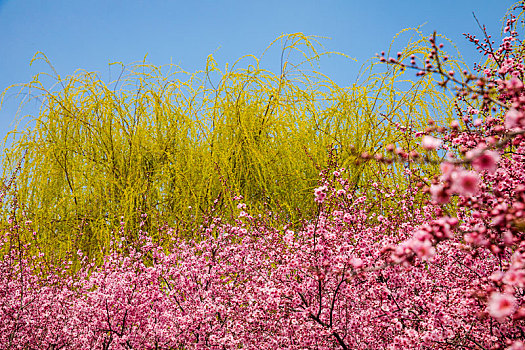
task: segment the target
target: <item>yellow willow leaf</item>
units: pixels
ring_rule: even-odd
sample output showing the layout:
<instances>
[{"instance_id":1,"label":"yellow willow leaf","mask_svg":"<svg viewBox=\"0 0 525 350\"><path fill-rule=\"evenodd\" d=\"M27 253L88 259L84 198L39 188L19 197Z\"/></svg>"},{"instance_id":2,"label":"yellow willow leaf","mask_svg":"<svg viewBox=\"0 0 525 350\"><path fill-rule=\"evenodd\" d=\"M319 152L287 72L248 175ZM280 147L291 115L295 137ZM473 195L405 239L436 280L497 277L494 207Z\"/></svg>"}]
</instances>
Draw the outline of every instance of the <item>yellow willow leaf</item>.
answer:
<instances>
[{"instance_id":1,"label":"yellow willow leaf","mask_svg":"<svg viewBox=\"0 0 525 350\"><path fill-rule=\"evenodd\" d=\"M27 151L21 172L17 180L18 200L35 226L39 242L47 254L63 255L69 250L81 249L90 256L99 256L112 239L121 240L118 232L121 215L126 223L126 242L134 242L139 229L150 230L165 223L175 228L178 235L196 236L207 214L231 220L240 212L230 198L241 194L251 213L273 214L270 219L277 223L297 223L315 213L313 190L317 185L319 170L326 167L329 161L328 149L334 148L335 161L348 169L353 190L366 194L369 182L377 181L387 186L407 186L402 163L389 167L376 162L355 162L361 152L381 153L384 146L390 143L409 149L420 150L418 141L394 124L422 129L429 119L446 122L452 117L452 98L438 88L435 80L429 76L414 82L413 74L397 68L370 62L365 66L358 81L349 86L342 87L320 72L320 59L330 53L323 51L318 38L297 33L279 36L270 46L281 43L283 61L279 72L275 73L261 67L261 59L251 55L243 57L221 71L212 55L208 56L206 69L190 74L173 65L155 66L142 61L122 68L117 80L106 83L94 73L78 70L74 75L61 77L55 72L56 85L47 90L38 75L30 83L17 86L32 96L38 96L43 102L39 115L28 117L33 125L9 136L14 138L13 145L5 150L3 161L4 175L12 173L23 153ZM403 55L429 51L418 28L401 35L412 34ZM169 244L169 239L164 232L150 232L160 243ZM397 203L383 203L379 211L397 207ZM142 212L149 213L144 226L140 227ZM436 170L430 164L421 170L430 174ZM43 53L35 57L49 62ZM8 216L9 208L2 207L4 216ZM460 64L451 59L450 65Z\"/></svg>"}]
</instances>

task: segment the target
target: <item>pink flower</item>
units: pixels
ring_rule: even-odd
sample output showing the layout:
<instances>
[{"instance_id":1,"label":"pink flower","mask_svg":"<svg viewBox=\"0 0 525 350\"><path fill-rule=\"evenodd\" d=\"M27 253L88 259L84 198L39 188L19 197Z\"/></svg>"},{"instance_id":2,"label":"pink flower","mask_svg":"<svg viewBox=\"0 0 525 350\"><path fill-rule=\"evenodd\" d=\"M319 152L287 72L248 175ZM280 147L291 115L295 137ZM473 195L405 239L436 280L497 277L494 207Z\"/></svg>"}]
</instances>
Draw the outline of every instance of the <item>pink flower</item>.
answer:
<instances>
[{"instance_id":1,"label":"pink flower","mask_svg":"<svg viewBox=\"0 0 525 350\"><path fill-rule=\"evenodd\" d=\"M440 168L442 173L441 180L444 181L448 180L452 174L455 169L455 166L452 164L448 162L444 162L440 164Z\"/></svg>"},{"instance_id":2,"label":"pink flower","mask_svg":"<svg viewBox=\"0 0 525 350\"><path fill-rule=\"evenodd\" d=\"M513 269L509 269L505 274L503 280L504 283L508 285L521 287L522 289L525 285L525 270L522 269L518 270Z\"/></svg>"},{"instance_id":3,"label":"pink flower","mask_svg":"<svg viewBox=\"0 0 525 350\"><path fill-rule=\"evenodd\" d=\"M509 129L519 128L523 126L524 126L525 122L523 113L513 108L506 113L505 120L505 128L511 130Z\"/></svg>"},{"instance_id":4,"label":"pink flower","mask_svg":"<svg viewBox=\"0 0 525 350\"><path fill-rule=\"evenodd\" d=\"M427 135L422 138L422 147L427 150L434 150L438 148L442 143L443 142L439 139Z\"/></svg>"},{"instance_id":5,"label":"pink flower","mask_svg":"<svg viewBox=\"0 0 525 350\"><path fill-rule=\"evenodd\" d=\"M408 244L411 249L423 260L429 260L435 255L436 251L432 244L431 240L426 239L422 241L416 238L413 238Z\"/></svg>"},{"instance_id":6,"label":"pink flower","mask_svg":"<svg viewBox=\"0 0 525 350\"><path fill-rule=\"evenodd\" d=\"M498 282L501 281L505 274L503 271L498 270L498 271L493 272L489 277L490 280L494 282Z\"/></svg>"},{"instance_id":7,"label":"pink flower","mask_svg":"<svg viewBox=\"0 0 525 350\"><path fill-rule=\"evenodd\" d=\"M325 191L327 190L327 186L322 186L317 188L314 190L315 198L316 196L315 201L318 203L322 203L324 200L326 196L326 195Z\"/></svg>"},{"instance_id":8,"label":"pink flower","mask_svg":"<svg viewBox=\"0 0 525 350\"><path fill-rule=\"evenodd\" d=\"M517 251L512 255L511 259L512 267L516 269L520 269L525 267L525 254L518 251Z\"/></svg>"},{"instance_id":9,"label":"pink flower","mask_svg":"<svg viewBox=\"0 0 525 350\"><path fill-rule=\"evenodd\" d=\"M350 264L354 267L352 268L358 269L362 267L363 266L363 262L362 259L353 257L351 258L350 259Z\"/></svg>"},{"instance_id":10,"label":"pink flower","mask_svg":"<svg viewBox=\"0 0 525 350\"><path fill-rule=\"evenodd\" d=\"M497 152L493 151L485 151L478 156L473 158L472 165L475 170L479 172L486 170L489 174L493 174L497 168L497 164L500 158L500 156ZM469 157L470 152L468 152L466 157Z\"/></svg>"},{"instance_id":11,"label":"pink flower","mask_svg":"<svg viewBox=\"0 0 525 350\"><path fill-rule=\"evenodd\" d=\"M285 242L289 245L293 244L294 238L294 231L288 230L287 229L286 233L283 238Z\"/></svg>"},{"instance_id":12,"label":"pink flower","mask_svg":"<svg viewBox=\"0 0 525 350\"><path fill-rule=\"evenodd\" d=\"M522 341L516 340L511 346L506 349L508 350L525 350L525 345Z\"/></svg>"},{"instance_id":13,"label":"pink flower","mask_svg":"<svg viewBox=\"0 0 525 350\"><path fill-rule=\"evenodd\" d=\"M479 190L479 177L477 172L464 170L459 170L453 174L452 179L452 190L459 195L468 196L476 195Z\"/></svg>"},{"instance_id":14,"label":"pink flower","mask_svg":"<svg viewBox=\"0 0 525 350\"><path fill-rule=\"evenodd\" d=\"M516 300L514 296L497 292L491 294L488 304L488 311L491 316L497 319L502 319L510 315L514 312L516 305Z\"/></svg>"},{"instance_id":15,"label":"pink flower","mask_svg":"<svg viewBox=\"0 0 525 350\"><path fill-rule=\"evenodd\" d=\"M523 89L523 85L524 86L522 81L515 77L514 77L507 81L506 84L508 89L513 91L518 92Z\"/></svg>"},{"instance_id":16,"label":"pink flower","mask_svg":"<svg viewBox=\"0 0 525 350\"><path fill-rule=\"evenodd\" d=\"M432 199L438 203L439 204L443 204L448 202L450 198L450 196L448 192L444 189L444 185L442 184L434 184L430 186L430 193L432 197Z\"/></svg>"}]
</instances>

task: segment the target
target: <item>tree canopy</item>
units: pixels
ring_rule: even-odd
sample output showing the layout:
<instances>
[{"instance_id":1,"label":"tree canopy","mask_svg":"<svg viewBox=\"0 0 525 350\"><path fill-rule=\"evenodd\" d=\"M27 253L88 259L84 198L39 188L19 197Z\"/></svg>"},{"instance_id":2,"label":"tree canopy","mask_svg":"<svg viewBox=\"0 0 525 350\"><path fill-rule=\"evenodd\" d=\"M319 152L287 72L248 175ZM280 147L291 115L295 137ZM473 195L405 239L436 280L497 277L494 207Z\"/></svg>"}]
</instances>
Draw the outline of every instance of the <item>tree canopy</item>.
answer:
<instances>
[{"instance_id":1,"label":"tree canopy","mask_svg":"<svg viewBox=\"0 0 525 350\"><path fill-rule=\"evenodd\" d=\"M277 222L297 222L315 211L312 195L319 173L327 164L331 155L342 167L351 168L350 180L355 190L366 192L368 182L376 181L393 186L404 186L403 164L393 164L393 172L387 172L381 162L363 160L363 152L374 158L388 144L400 145L405 149L418 149L420 143L412 139L408 130L424 128L429 119L447 121L453 116L453 98L440 88L431 75L413 82L401 67L387 66L370 61L364 66L359 80L349 86L341 87L318 71L321 57L334 53L324 51L318 38L297 33L279 36L271 45L282 44L282 70L277 74L263 68L260 58L248 55L221 70L211 54L203 71L188 73L173 65L159 67L145 62L123 66L117 81L105 82L94 72L80 71L70 76L51 75L56 81L54 88L48 89L39 75L31 82L17 86L43 100L39 115L26 117L32 126L9 134L15 141L4 152L3 163L4 178L13 172L20 159L25 155L17 181L17 198L27 218L35 223L38 240L50 252L60 253L79 248L94 255L117 236L121 217L125 217L127 232L138 231L141 213L148 213L146 226L165 223L176 229L178 235L191 236L207 213L228 219L236 209L230 199L240 194L251 209L266 209L273 213ZM407 37L400 58L429 51L418 28L398 34ZM167 238L159 232L151 234L161 242ZM461 62L450 59L448 65L461 68ZM44 54L39 53L34 58L48 60ZM432 165L426 164L421 169L432 170Z\"/></svg>"}]
</instances>

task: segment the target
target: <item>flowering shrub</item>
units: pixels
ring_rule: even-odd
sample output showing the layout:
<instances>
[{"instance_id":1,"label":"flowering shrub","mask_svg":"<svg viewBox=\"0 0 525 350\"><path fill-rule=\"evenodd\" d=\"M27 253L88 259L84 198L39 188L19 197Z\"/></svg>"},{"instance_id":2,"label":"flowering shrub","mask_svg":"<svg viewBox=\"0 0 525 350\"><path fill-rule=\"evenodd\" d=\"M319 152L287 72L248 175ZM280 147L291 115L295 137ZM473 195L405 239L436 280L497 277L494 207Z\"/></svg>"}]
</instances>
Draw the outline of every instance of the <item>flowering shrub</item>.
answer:
<instances>
[{"instance_id":1,"label":"flowering shrub","mask_svg":"<svg viewBox=\"0 0 525 350\"><path fill-rule=\"evenodd\" d=\"M464 126L457 121L446 128L431 124L421 135L421 151L387 147L392 156L374 158L380 163L404 162L410 185L407 189L371 182L368 198L353 189L344 174L348 171L334 165L321 172L319 186L312 194L318 214L295 232L288 227L271 227L263 216L252 214L237 196L239 214L234 224L224 222L220 217L210 218L190 241L173 236L170 250L156 245L147 232L139 231L140 245L120 247L116 241L100 266L84 260L75 276L68 272L70 264L41 265L41 257L28 254L36 249L20 245L19 236L30 228L13 221L2 237L0 249L6 253L0 265L0 347L7 348L200 349L340 348L345 349L525 349L525 166L525 124L524 72L521 53L517 48L516 17L511 15L507 22L509 35L495 51L487 35L487 44L478 46L492 60L478 70L482 77L473 77L464 72L464 81L443 67L435 36L430 38L432 51L421 69L412 57L410 66L403 65L401 57L381 60L396 65L418 69L418 75L441 74L444 86L454 83L458 86L458 113ZM419 175L416 162L435 162L436 151L446 151L440 174L429 180ZM426 204L418 200L421 190L429 195ZM465 111L459 106L471 102Z\"/></svg>"},{"instance_id":2,"label":"flowering shrub","mask_svg":"<svg viewBox=\"0 0 525 350\"><path fill-rule=\"evenodd\" d=\"M319 216L300 232L276 230L248 215L239 220L237 226L225 225L218 219L203 231L200 242L174 239L175 250L166 253L144 235L141 247L125 254L113 251L98 268L87 264L74 278L55 275L40 279L27 262L17 263L17 256L4 260L2 304L11 306L3 311L2 336L1 343L20 348L178 348L182 346L200 348L307 348L311 347L356 349L417 347L421 345L451 347L459 344L492 343L495 336L486 331L495 324L492 319L478 317L487 306L465 291L475 291L488 284L491 268L499 262L491 253L482 252L474 258L470 257L463 244L449 240L434 248L430 242L439 231L450 237L456 220L433 219L436 213L431 207L416 208L409 194L377 186L377 201L402 197L405 217L369 216L371 206L378 203L349 193L345 181L339 177L339 182L323 184L327 197L320 206ZM503 336L519 336L518 327L509 327ZM511 306L497 307L505 301L496 300L497 311ZM412 248L421 259L408 253Z\"/></svg>"}]
</instances>

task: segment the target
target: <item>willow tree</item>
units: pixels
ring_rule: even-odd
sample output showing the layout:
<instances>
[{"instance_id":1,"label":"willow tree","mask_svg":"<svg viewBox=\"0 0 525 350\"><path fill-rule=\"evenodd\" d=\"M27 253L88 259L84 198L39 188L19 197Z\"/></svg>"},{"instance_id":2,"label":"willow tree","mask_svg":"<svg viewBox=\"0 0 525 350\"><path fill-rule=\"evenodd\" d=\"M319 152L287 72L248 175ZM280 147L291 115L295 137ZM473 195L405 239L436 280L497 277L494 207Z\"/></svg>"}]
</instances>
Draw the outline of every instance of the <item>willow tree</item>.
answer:
<instances>
[{"instance_id":1,"label":"willow tree","mask_svg":"<svg viewBox=\"0 0 525 350\"><path fill-rule=\"evenodd\" d=\"M17 198L27 216L35 224L38 242L48 251L62 252L80 248L94 255L115 236L123 216L129 233L139 231L140 214L147 213L146 230L153 221L177 228L179 234L191 235L209 213L227 219L237 210L230 198L241 194L245 203L255 211L265 209L288 223L306 217L313 211L312 190L316 186L319 171L327 164L329 149L341 165L351 170L349 177L355 188L365 192L368 181L377 181L394 186L404 184L403 171L386 172L380 163L359 161L361 153L377 154L386 143L398 144L406 149L417 149L418 141L407 137L407 128L423 127L428 119L445 120L451 117L451 98L439 89L432 77L426 77L414 83L412 74L405 80L406 72L398 67L377 66L375 61L368 62L360 79L350 86L341 87L318 71L318 62L325 53L316 38L297 33L279 37L271 45L282 44L282 69L277 74L263 68L259 57L246 56L221 70L210 54L204 70L190 74L173 65L160 67L143 62L124 67L118 80L106 83L96 73L81 71L65 78L55 74L55 89L48 89L37 75L31 83L20 85L28 94L38 95L43 101L39 114L29 117L31 126L19 132L12 132L13 144L5 150L3 161L4 176L11 173L25 151L26 155L17 182ZM415 29L402 56L429 50L420 31ZM162 232L149 232L161 240L166 239ZM35 57L48 61L42 53Z\"/></svg>"}]
</instances>

